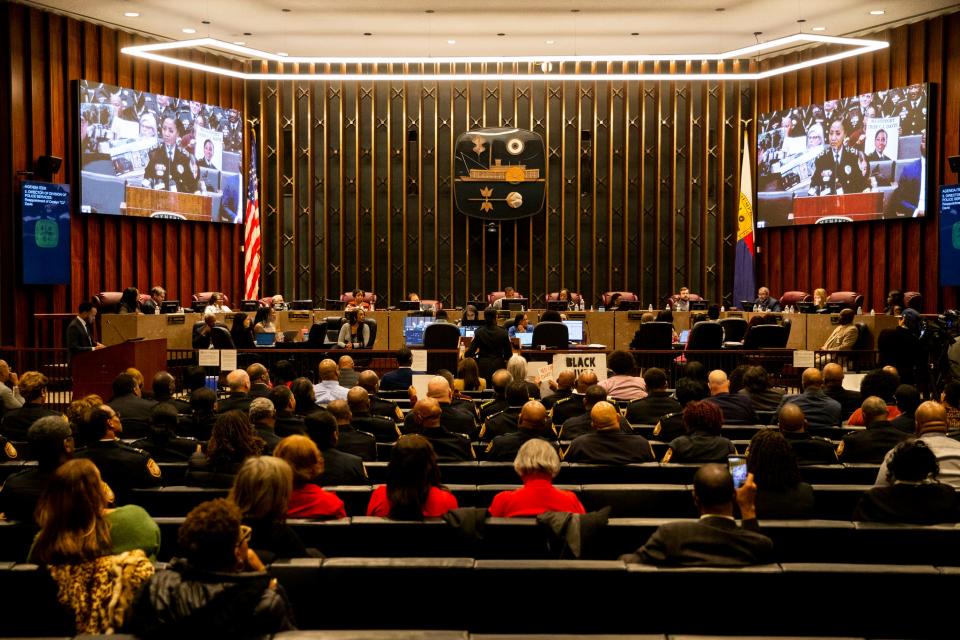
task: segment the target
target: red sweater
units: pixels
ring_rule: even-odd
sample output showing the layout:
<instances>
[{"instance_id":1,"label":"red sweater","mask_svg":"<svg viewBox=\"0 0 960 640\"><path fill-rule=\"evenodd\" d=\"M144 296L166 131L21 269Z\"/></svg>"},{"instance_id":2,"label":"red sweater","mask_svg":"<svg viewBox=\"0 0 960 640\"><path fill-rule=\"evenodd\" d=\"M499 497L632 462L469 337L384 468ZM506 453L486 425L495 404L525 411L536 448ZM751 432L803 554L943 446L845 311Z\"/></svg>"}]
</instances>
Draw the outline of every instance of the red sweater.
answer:
<instances>
[{"instance_id":1,"label":"red sweater","mask_svg":"<svg viewBox=\"0 0 960 640\"><path fill-rule=\"evenodd\" d=\"M293 490L288 505L288 518L345 518L346 514L343 501L333 493L329 492L314 484L306 484L302 488Z\"/></svg>"},{"instance_id":2,"label":"red sweater","mask_svg":"<svg viewBox=\"0 0 960 640\"><path fill-rule=\"evenodd\" d=\"M441 517L449 510L459 508L455 497L449 492L436 487L431 487L423 509L423 516L427 518L434 518ZM387 485L380 485L374 490L367 508L367 516L389 517L390 509L390 504L387 498Z\"/></svg>"},{"instance_id":3,"label":"red sweater","mask_svg":"<svg viewBox=\"0 0 960 640\"><path fill-rule=\"evenodd\" d=\"M533 516L549 511L569 512L583 514L586 510L572 491L559 490L554 487L550 478L540 473L524 478L524 486L519 489L500 492L494 498L489 510L491 516L498 517L510 517Z\"/></svg>"}]
</instances>

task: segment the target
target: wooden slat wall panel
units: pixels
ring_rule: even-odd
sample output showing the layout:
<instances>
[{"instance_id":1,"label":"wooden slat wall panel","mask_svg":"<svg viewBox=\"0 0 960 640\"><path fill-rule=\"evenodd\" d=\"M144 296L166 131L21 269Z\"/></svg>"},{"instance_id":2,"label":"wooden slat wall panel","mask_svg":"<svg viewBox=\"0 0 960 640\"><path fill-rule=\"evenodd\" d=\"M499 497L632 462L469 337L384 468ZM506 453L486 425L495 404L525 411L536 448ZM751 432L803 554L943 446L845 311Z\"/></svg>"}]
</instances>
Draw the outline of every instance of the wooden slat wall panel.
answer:
<instances>
[{"instance_id":1,"label":"wooden slat wall panel","mask_svg":"<svg viewBox=\"0 0 960 640\"><path fill-rule=\"evenodd\" d=\"M71 231L73 280L69 287L24 287L18 283L20 253L16 222L18 187L16 172L29 170L39 155L51 154L63 158L63 167L55 180L72 183L74 195L79 192L74 177L76 170L74 81L85 78L243 109L244 88L242 82L218 78L119 55L122 46L149 41L142 37L5 1L0 7L0 29L2 48L0 112L6 125L0 128L0 271L0 339L3 343L34 344L32 313L73 311L79 303L99 291L135 286L145 291L157 283L166 286L169 297L187 301L195 291L217 289L225 291L233 301L241 298L242 231L238 226L168 222L104 216L86 216L75 213Z\"/></svg>"},{"instance_id":2,"label":"wooden slat wall panel","mask_svg":"<svg viewBox=\"0 0 960 640\"><path fill-rule=\"evenodd\" d=\"M933 113L927 144L932 160L927 168L931 175L927 217L922 220L875 222L838 226L767 229L758 231L758 243L762 248L758 279L776 292L796 288L808 291L823 285L827 290L856 290L866 295L865 308L882 309L889 289L912 290L923 293L924 311L930 312L958 306L958 288L938 286L938 220L935 185L956 183L958 177L949 171L945 158L957 154L960 143L960 38L960 12L898 27L868 36L889 41L890 49L757 83L757 113L921 82L935 83L930 100ZM781 63L781 59L763 62L763 66ZM805 56L819 53L814 49Z\"/></svg>"}]
</instances>

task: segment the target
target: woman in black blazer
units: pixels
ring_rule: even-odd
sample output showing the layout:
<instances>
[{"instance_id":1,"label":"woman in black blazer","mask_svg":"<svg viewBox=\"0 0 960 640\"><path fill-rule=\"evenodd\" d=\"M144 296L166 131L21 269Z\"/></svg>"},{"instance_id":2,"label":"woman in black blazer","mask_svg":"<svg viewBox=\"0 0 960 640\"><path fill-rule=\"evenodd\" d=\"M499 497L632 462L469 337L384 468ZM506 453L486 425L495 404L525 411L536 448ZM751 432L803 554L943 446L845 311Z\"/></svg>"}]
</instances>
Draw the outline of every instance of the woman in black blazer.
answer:
<instances>
[{"instance_id":1,"label":"woman in black blazer","mask_svg":"<svg viewBox=\"0 0 960 640\"><path fill-rule=\"evenodd\" d=\"M464 356L468 358L477 358L480 375L486 379L488 388L492 388L491 376L496 370L505 368L506 362L512 355L512 346L506 330L497 324L497 309L487 307L484 311L485 324L476 330L472 341Z\"/></svg>"}]
</instances>

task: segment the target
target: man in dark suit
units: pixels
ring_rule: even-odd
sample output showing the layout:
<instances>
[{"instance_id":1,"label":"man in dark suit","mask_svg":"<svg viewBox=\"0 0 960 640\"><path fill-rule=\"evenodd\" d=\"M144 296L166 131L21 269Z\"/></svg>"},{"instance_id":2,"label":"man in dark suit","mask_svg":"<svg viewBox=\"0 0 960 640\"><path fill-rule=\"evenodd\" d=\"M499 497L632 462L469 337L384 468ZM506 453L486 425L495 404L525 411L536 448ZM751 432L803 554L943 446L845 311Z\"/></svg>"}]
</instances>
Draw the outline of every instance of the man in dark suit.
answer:
<instances>
[{"instance_id":1,"label":"man in dark suit","mask_svg":"<svg viewBox=\"0 0 960 640\"><path fill-rule=\"evenodd\" d=\"M606 389L599 385L590 386L582 396L578 395L574 397L582 400L584 413L570 418L557 428L560 440L568 441L593 431L591 413L592 409L599 403L607 400L608 395ZM624 433L634 433L626 419L620 416L618 422L618 428Z\"/></svg>"},{"instance_id":2,"label":"man in dark suit","mask_svg":"<svg viewBox=\"0 0 960 640\"><path fill-rule=\"evenodd\" d=\"M828 136L830 146L816 159L808 194L812 196L859 193L864 191L870 186L859 163L863 158L859 152L844 145L845 132L843 121L838 119L831 123Z\"/></svg>"},{"instance_id":3,"label":"man in dark suit","mask_svg":"<svg viewBox=\"0 0 960 640\"><path fill-rule=\"evenodd\" d=\"M900 103L900 109L897 114L900 118L900 136L917 135L925 130L927 121L927 101L921 84L909 85L907 92L907 100Z\"/></svg>"},{"instance_id":4,"label":"man in dark suit","mask_svg":"<svg viewBox=\"0 0 960 640\"><path fill-rule=\"evenodd\" d=\"M915 433L915 413L921 402L921 397L919 391L915 386L906 384L900 384L897 388L894 394L897 408L901 411L900 415L894 418L890 421L892 426L906 434L911 435Z\"/></svg>"},{"instance_id":5,"label":"man in dark suit","mask_svg":"<svg viewBox=\"0 0 960 640\"><path fill-rule=\"evenodd\" d=\"M351 425L356 431L373 434L378 442L395 442L401 434L393 420L370 414L369 393L361 387L355 386L347 392L347 402L352 415Z\"/></svg>"},{"instance_id":6,"label":"man in dark suit","mask_svg":"<svg viewBox=\"0 0 960 640\"><path fill-rule=\"evenodd\" d=\"M275 431L281 438L291 435L301 435L305 434L304 418L295 413L296 403L293 395L290 389L284 385L279 385L272 388L267 397L273 403L276 413Z\"/></svg>"},{"instance_id":7,"label":"man in dark suit","mask_svg":"<svg viewBox=\"0 0 960 640\"><path fill-rule=\"evenodd\" d=\"M244 413L248 413L252 399L249 394L250 388L250 378L246 371L242 369L237 369L228 374L226 380L226 384L229 390L228 396L218 402L216 413L221 414L230 411L238 410Z\"/></svg>"},{"instance_id":8,"label":"man in dark suit","mask_svg":"<svg viewBox=\"0 0 960 640\"><path fill-rule=\"evenodd\" d=\"M631 424L656 424L662 416L683 410L680 404L667 389L667 378L664 370L656 367L649 367L644 371L643 376L647 390L647 397L630 402L627 406L626 413L626 419Z\"/></svg>"},{"instance_id":9,"label":"man in dark suit","mask_svg":"<svg viewBox=\"0 0 960 640\"><path fill-rule=\"evenodd\" d=\"M102 344L93 340L93 322L97 314L97 309L91 302L81 302L78 308L78 315L68 325L66 332L66 342L69 358L80 352L104 348Z\"/></svg>"},{"instance_id":10,"label":"man in dark suit","mask_svg":"<svg viewBox=\"0 0 960 640\"><path fill-rule=\"evenodd\" d=\"M173 376L167 371L159 371L154 376L152 385L153 393L152 399L158 403L169 403L175 408L178 414L187 415L191 413L189 402L172 397L176 390L176 382Z\"/></svg>"},{"instance_id":11,"label":"man in dark suit","mask_svg":"<svg viewBox=\"0 0 960 640\"><path fill-rule=\"evenodd\" d=\"M779 411L778 424L782 433L791 446L799 465L826 464L838 464L838 458L832 442L824 438L811 435L807 430L808 425L803 411L797 404L787 403Z\"/></svg>"},{"instance_id":12,"label":"man in dark suit","mask_svg":"<svg viewBox=\"0 0 960 640\"><path fill-rule=\"evenodd\" d=\"M319 410L304 417L304 424L307 434L317 445L323 454L324 464L324 470L319 483L323 486L357 485L369 485L369 479L362 460L359 456L348 453L337 448L339 436L337 420L329 411Z\"/></svg>"},{"instance_id":13,"label":"man in dark suit","mask_svg":"<svg viewBox=\"0 0 960 640\"><path fill-rule=\"evenodd\" d=\"M248 415L249 415L250 422L256 433L265 443L263 451L263 455L272 455L274 449L281 439L276 433L275 429L276 423L276 411L272 402L266 398L255 398L250 402Z\"/></svg>"},{"instance_id":14,"label":"man in dark suit","mask_svg":"<svg viewBox=\"0 0 960 640\"><path fill-rule=\"evenodd\" d=\"M571 396L573 392L573 388L576 381L576 375L574 370L570 369L564 369L558 374L556 382L558 387L553 394L542 399L541 402L548 411L558 402Z\"/></svg>"},{"instance_id":15,"label":"man in dark suit","mask_svg":"<svg viewBox=\"0 0 960 640\"><path fill-rule=\"evenodd\" d=\"M844 371L841 365L837 363L829 363L824 366L822 373L823 379L823 393L828 397L838 402L841 406L841 420L847 419L861 405L862 399L858 391L843 388Z\"/></svg>"},{"instance_id":16,"label":"man in dark suit","mask_svg":"<svg viewBox=\"0 0 960 640\"><path fill-rule=\"evenodd\" d=\"M576 416L582 415L587 412L583 402L583 397L588 388L598 383L598 379L595 372L591 370L584 370L577 378L575 389L574 393L569 397L554 404L550 414L552 424L561 426L569 419Z\"/></svg>"},{"instance_id":17,"label":"man in dark suit","mask_svg":"<svg viewBox=\"0 0 960 640\"><path fill-rule=\"evenodd\" d=\"M143 186L147 188L183 192L185 181L190 174L190 159L187 153L177 145L179 133L176 121L173 117L165 117L162 123L162 144L150 152L147 165L144 170Z\"/></svg>"},{"instance_id":18,"label":"man in dark suit","mask_svg":"<svg viewBox=\"0 0 960 640\"><path fill-rule=\"evenodd\" d=\"M862 431L857 431L844 436L836 451L841 462L873 463L878 464L882 463L887 453L902 441L910 437L910 435L894 427L888 419L888 413L887 406L884 400L876 396L870 396L864 400L861 409L866 425L866 429Z\"/></svg>"},{"instance_id":19,"label":"man in dark suit","mask_svg":"<svg viewBox=\"0 0 960 640\"><path fill-rule=\"evenodd\" d=\"M370 398L370 410L371 414L385 417L397 422L402 422L404 418L403 413L396 402L378 397L379 387L379 377L373 370L366 370L359 373L357 385L363 388L367 391Z\"/></svg>"},{"instance_id":20,"label":"man in dark suit","mask_svg":"<svg viewBox=\"0 0 960 640\"><path fill-rule=\"evenodd\" d=\"M641 435L622 432L620 422L622 418L613 405L605 401L600 401L594 405L590 412L592 431L574 439L564 457L565 461L572 462L621 465L654 461L653 451L648 441Z\"/></svg>"},{"instance_id":21,"label":"man in dark suit","mask_svg":"<svg viewBox=\"0 0 960 640\"><path fill-rule=\"evenodd\" d=\"M134 377L126 373L122 373L115 377L112 383L112 398L107 404L120 415L124 423L124 433L126 438L141 438L148 436L151 420L151 413L157 402L153 400L148 400L141 397L141 390Z\"/></svg>"},{"instance_id":22,"label":"man in dark suit","mask_svg":"<svg viewBox=\"0 0 960 640\"><path fill-rule=\"evenodd\" d=\"M773 542L759 532L755 504L757 487L751 473L739 489L734 489L733 480L726 466L718 464L708 464L701 467L695 474L693 496L701 516L699 520L668 523L661 526L636 553L623 555L620 559L626 562L656 565L696 567L701 566L745 566L768 563L773 560ZM739 504L743 525L739 527L733 516L733 500Z\"/></svg>"},{"instance_id":23,"label":"man in dark suit","mask_svg":"<svg viewBox=\"0 0 960 640\"><path fill-rule=\"evenodd\" d=\"M131 489L158 486L162 485L160 468L146 452L122 443L118 438L123 432L120 416L108 405L101 405L93 409L84 419L78 431L79 439L87 446L77 451L76 457L90 459L100 471L102 478L119 496Z\"/></svg>"},{"instance_id":24,"label":"man in dark suit","mask_svg":"<svg viewBox=\"0 0 960 640\"><path fill-rule=\"evenodd\" d=\"M476 415L473 411L472 403L459 405L453 403L453 392L446 378L442 376L434 376L428 384L427 397L434 399L438 402L441 409L441 425L448 431L465 435L469 440L476 437L478 430L476 420Z\"/></svg>"},{"instance_id":25,"label":"man in dark suit","mask_svg":"<svg viewBox=\"0 0 960 640\"><path fill-rule=\"evenodd\" d=\"M204 315L203 321L194 324L192 332L192 345L194 349L223 348L233 348L234 346L232 338L226 325L217 321L215 314L209 313Z\"/></svg>"},{"instance_id":26,"label":"man in dark suit","mask_svg":"<svg viewBox=\"0 0 960 640\"><path fill-rule=\"evenodd\" d=\"M166 298L166 290L159 286L153 286L150 291L150 298L140 305L140 309L143 314L150 315L155 315L160 313L160 307L162 303Z\"/></svg>"},{"instance_id":27,"label":"man in dark suit","mask_svg":"<svg viewBox=\"0 0 960 640\"><path fill-rule=\"evenodd\" d=\"M517 422L517 430L495 437L487 447L485 453L485 459L491 461L507 462L514 461L520 449L527 441L538 438L548 441L556 449L556 434L547 421L547 411L538 400L529 400L521 408Z\"/></svg>"},{"instance_id":28,"label":"man in dark suit","mask_svg":"<svg viewBox=\"0 0 960 640\"><path fill-rule=\"evenodd\" d=\"M410 413L415 430L429 440L440 462L452 462L471 461L475 459L474 453L469 439L462 434L449 431L442 423L442 408L436 399L429 397L418 401Z\"/></svg>"},{"instance_id":29,"label":"man in dark suit","mask_svg":"<svg viewBox=\"0 0 960 640\"><path fill-rule=\"evenodd\" d=\"M485 442L490 441L498 436L516 431L518 427L519 416L524 404L530 400L528 386L522 381L516 381L509 384L506 391L506 399L508 406L504 411L491 416L484 422L479 435L479 439Z\"/></svg>"},{"instance_id":30,"label":"man in dark suit","mask_svg":"<svg viewBox=\"0 0 960 640\"><path fill-rule=\"evenodd\" d=\"M398 365L397 369L384 374L380 382L380 390L407 390L412 384L412 378L413 374L412 365L413 355L409 348L403 346L397 353L396 358Z\"/></svg>"},{"instance_id":31,"label":"man in dark suit","mask_svg":"<svg viewBox=\"0 0 960 640\"><path fill-rule=\"evenodd\" d=\"M247 367L246 371L250 381L250 387L249 396L252 398L263 397L267 397L271 390L269 372L263 364L259 363L253 363Z\"/></svg>"},{"instance_id":32,"label":"man in dark suit","mask_svg":"<svg viewBox=\"0 0 960 640\"><path fill-rule=\"evenodd\" d=\"M71 429L66 419L61 415L52 415L37 420L29 429L27 438L30 445L30 455L37 460L37 466L28 466L8 477L0 488L0 512L3 512L8 520L27 522L33 522L34 512L40 496L46 488L58 467L73 457L75 444Z\"/></svg>"},{"instance_id":33,"label":"man in dark suit","mask_svg":"<svg viewBox=\"0 0 960 640\"><path fill-rule=\"evenodd\" d=\"M811 429L817 429L839 427L842 421L840 403L826 395L823 390L823 376L820 371L814 368L807 368L802 375L801 382L803 389L803 394L785 395L773 418L776 419L787 404L793 404L801 409L806 421Z\"/></svg>"},{"instance_id":34,"label":"man in dark suit","mask_svg":"<svg viewBox=\"0 0 960 640\"><path fill-rule=\"evenodd\" d=\"M754 311L780 312L780 308L779 301L775 298L771 297L769 289L766 287L760 287L758 291L758 296L753 303Z\"/></svg>"},{"instance_id":35,"label":"man in dark suit","mask_svg":"<svg viewBox=\"0 0 960 640\"><path fill-rule=\"evenodd\" d=\"M707 400L718 406L722 410L724 424L757 424L757 418L752 405L748 396L739 394L733 394L729 393L730 385L728 377L724 371L718 369L710 372L708 382L711 395Z\"/></svg>"},{"instance_id":36,"label":"man in dark suit","mask_svg":"<svg viewBox=\"0 0 960 640\"><path fill-rule=\"evenodd\" d=\"M494 399L483 402L480 408L480 419L481 423L491 416L503 411L509 406L506 400L506 388L512 381L512 375L505 369L499 369L491 375L492 388L494 392Z\"/></svg>"}]
</instances>

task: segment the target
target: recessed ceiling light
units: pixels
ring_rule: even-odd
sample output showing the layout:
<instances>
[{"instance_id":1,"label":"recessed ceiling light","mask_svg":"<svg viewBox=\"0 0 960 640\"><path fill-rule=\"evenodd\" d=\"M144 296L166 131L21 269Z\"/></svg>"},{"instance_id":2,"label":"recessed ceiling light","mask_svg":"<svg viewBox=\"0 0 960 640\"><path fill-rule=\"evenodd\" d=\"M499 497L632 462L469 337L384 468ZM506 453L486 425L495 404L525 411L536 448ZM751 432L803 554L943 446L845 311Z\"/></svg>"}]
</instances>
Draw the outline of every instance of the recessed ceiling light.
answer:
<instances>
[{"instance_id":1,"label":"recessed ceiling light","mask_svg":"<svg viewBox=\"0 0 960 640\"><path fill-rule=\"evenodd\" d=\"M370 32L365 32L361 35L366 36L371 36L374 35Z\"/></svg>"},{"instance_id":2,"label":"recessed ceiling light","mask_svg":"<svg viewBox=\"0 0 960 640\"><path fill-rule=\"evenodd\" d=\"M500 37L506 36L506 34L501 32L496 34L499 38Z\"/></svg>"},{"instance_id":3,"label":"recessed ceiling light","mask_svg":"<svg viewBox=\"0 0 960 640\"><path fill-rule=\"evenodd\" d=\"M639 32L633 32L629 35L634 36L638 36L640 35Z\"/></svg>"},{"instance_id":4,"label":"recessed ceiling light","mask_svg":"<svg viewBox=\"0 0 960 640\"><path fill-rule=\"evenodd\" d=\"M212 23L208 20L203 20L201 24L208 25Z\"/></svg>"},{"instance_id":5,"label":"recessed ceiling light","mask_svg":"<svg viewBox=\"0 0 960 640\"><path fill-rule=\"evenodd\" d=\"M802 19L797 19L796 23L805 23L806 21L806 19L804 19L800 18Z\"/></svg>"},{"instance_id":6,"label":"recessed ceiling light","mask_svg":"<svg viewBox=\"0 0 960 640\"><path fill-rule=\"evenodd\" d=\"M453 45L456 44L456 40L454 40L450 39L452 40L447 40L447 44L449 45Z\"/></svg>"},{"instance_id":7,"label":"recessed ceiling light","mask_svg":"<svg viewBox=\"0 0 960 640\"><path fill-rule=\"evenodd\" d=\"M873 10L868 13L871 15L877 16L886 14L884 10Z\"/></svg>"},{"instance_id":8,"label":"recessed ceiling light","mask_svg":"<svg viewBox=\"0 0 960 640\"><path fill-rule=\"evenodd\" d=\"M234 41L233 44L239 46L245 46L246 44L246 42L242 41Z\"/></svg>"},{"instance_id":9,"label":"recessed ceiling light","mask_svg":"<svg viewBox=\"0 0 960 640\"><path fill-rule=\"evenodd\" d=\"M826 27L820 26L816 26L818 27L813 27L811 30L815 32L821 32L826 30Z\"/></svg>"},{"instance_id":10,"label":"recessed ceiling light","mask_svg":"<svg viewBox=\"0 0 960 640\"><path fill-rule=\"evenodd\" d=\"M182 32L186 34L194 34L196 33L196 29L190 28L184 28L183 27Z\"/></svg>"},{"instance_id":11,"label":"recessed ceiling light","mask_svg":"<svg viewBox=\"0 0 960 640\"><path fill-rule=\"evenodd\" d=\"M140 16L141 15L137 12L126 12L125 11L124 16L130 18L135 18Z\"/></svg>"},{"instance_id":12,"label":"recessed ceiling light","mask_svg":"<svg viewBox=\"0 0 960 640\"><path fill-rule=\"evenodd\" d=\"M724 12L725 10L725 8L723 7L719 7L714 10L717 12Z\"/></svg>"},{"instance_id":13,"label":"recessed ceiling light","mask_svg":"<svg viewBox=\"0 0 960 640\"><path fill-rule=\"evenodd\" d=\"M292 12L290 11L292 10L288 8L284 8L280 10L283 12L286 13Z\"/></svg>"},{"instance_id":14,"label":"recessed ceiling light","mask_svg":"<svg viewBox=\"0 0 960 640\"><path fill-rule=\"evenodd\" d=\"M553 40L546 40L544 44L551 45L555 44L555 41Z\"/></svg>"},{"instance_id":15,"label":"recessed ceiling light","mask_svg":"<svg viewBox=\"0 0 960 640\"><path fill-rule=\"evenodd\" d=\"M284 52L277 52L277 55L283 57L288 57L289 55L288 53Z\"/></svg>"}]
</instances>

